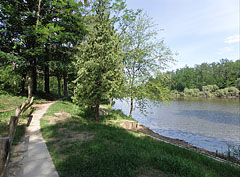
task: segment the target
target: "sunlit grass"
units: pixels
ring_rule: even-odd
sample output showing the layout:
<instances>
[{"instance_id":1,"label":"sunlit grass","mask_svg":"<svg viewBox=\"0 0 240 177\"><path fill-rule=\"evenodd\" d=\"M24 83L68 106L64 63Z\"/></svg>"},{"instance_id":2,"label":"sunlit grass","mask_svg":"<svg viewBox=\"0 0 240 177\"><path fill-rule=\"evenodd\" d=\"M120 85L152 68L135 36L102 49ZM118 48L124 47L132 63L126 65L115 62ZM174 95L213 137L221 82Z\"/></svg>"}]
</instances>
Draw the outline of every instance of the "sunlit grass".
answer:
<instances>
[{"instance_id":1,"label":"sunlit grass","mask_svg":"<svg viewBox=\"0 0 240 177\"><path fill-rule=\"evenodd\" d=\"M8 128L11 116L14 116L16 108L20 106L23 102L24 101L28 100L27 99L26 97L16 96L5 94L4 95L0 95L0 137L7 137L8 135ZM20 116L17 129L15 135L14 140L14 144L17 143L20 139L25 133L27 119L28 119L27 115L28 115L30 110L28 110L21 116Z\"/></svg>"},{"instance_id":2,"label":"sunlit grass","mask_svg":"<svg viewBox=\"0 0 240 177\"><path fill-rule=\"evenodd\" d=\"M222 176L231 177L239 176L240 172L240 168L213 160L194 152L177 147L166 143L160 142L135 132L131 132L118 127L117 124L111 125L106 124L106 120L118 120L128 118L119 111L114 111L108 110L108 116L101 116L102 121L99 123L92 121L90 112L86 113L86 109L81 108L69 102L57 102L49 108L48 112L45 116L54 116L54 112L65 112L69 113L73 116L62 122L60 117L55 123L50 123L50 120L41 119L41 125L43 136L47 140L47 144L58 172L61 177L72 176L70 177L91 176L110 176L120 176L124 177L129 176L142 176L146 175L153 176L206 176L215 177Z\"/></svg>"}]
</instances>

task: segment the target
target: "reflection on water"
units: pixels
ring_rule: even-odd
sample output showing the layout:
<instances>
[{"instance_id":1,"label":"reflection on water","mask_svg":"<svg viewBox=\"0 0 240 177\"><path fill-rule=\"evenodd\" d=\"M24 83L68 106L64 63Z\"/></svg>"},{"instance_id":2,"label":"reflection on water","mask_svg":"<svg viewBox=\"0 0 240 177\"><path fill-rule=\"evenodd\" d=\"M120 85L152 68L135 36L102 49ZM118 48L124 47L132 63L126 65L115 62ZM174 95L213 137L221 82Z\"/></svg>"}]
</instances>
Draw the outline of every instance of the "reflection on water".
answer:
<instances>
[{"instance_id":1,"label":"reflection on water","mask_svg":"<svg viewBox=\"0 0 240 177\"><path fill-rule=\"evenodd\" d=\"M201 99L180 99L172 102L168 105L163 103L157 106L149 103L150 107L147 115L143 115L137 108L134 110L133 117L142 124L151 129L155 132L168 137L183 140L191 144L211 151L226 152L229 146L240 145L240 99ZM122 109L123 112L128 115L129 108L129 104L124 101L117 100L114 106L115 109Z\"/></svg>"}]
</instances>

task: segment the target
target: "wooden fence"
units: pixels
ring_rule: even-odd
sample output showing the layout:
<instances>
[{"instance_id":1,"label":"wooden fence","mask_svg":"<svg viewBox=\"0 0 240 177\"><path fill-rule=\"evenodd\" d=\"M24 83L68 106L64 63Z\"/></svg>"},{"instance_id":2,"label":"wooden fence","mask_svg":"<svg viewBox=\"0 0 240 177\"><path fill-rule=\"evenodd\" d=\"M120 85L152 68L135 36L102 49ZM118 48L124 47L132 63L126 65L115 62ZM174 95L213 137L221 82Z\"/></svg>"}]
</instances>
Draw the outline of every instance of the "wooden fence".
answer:
<instances>
[{"instance_id":1,"label":"wooden fence","mask_svg":"<svg viewBox=\"0 0 240 177\"><path fill-rule=\"evenodd\" d=\"M15 114L15 115L10 117L9 127L8 132L8 137L0 138L0 177L4 177L6 174L7 169L9 160L10 160L11 154L11 150L12 144L16 130L19 118L21 114L22 114L32 106L34 97L30 98L27 102L23 102L21 106L16 109ZM28 115L29 120L28 118L27 126L29 126L32 119L32 114L34 110L32 109Z\"/></svg>"}]
</instances>

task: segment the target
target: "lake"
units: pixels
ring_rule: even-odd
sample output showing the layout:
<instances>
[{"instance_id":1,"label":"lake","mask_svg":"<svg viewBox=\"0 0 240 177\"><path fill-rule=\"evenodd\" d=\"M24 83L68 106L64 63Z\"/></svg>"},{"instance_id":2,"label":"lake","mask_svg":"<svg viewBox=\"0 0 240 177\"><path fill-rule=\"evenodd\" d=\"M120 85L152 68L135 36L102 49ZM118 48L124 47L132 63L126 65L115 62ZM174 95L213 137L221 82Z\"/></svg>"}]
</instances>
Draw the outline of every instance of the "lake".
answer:
<instances>
[{"instance_id":1,"label":"lake","mask_svg":"<svg viewBox=\"0 0 240 177\"><path fill-rule=\"evenodd\" d=\"M240 99L217 99L195 98L188 99L184 98L169 102L171 104L162 103L158 105L155 105L149 101L149 107L146 115L143 115L138 108L135 108L133 114L133 118L156 133L171 138L183 140L192 145L209 150L207 151L226 153L229 147L240 145ZM129 113L130 104L125 101L115 100L114 109L121 109L127 116Z\"/></svg>"}]
</instances>

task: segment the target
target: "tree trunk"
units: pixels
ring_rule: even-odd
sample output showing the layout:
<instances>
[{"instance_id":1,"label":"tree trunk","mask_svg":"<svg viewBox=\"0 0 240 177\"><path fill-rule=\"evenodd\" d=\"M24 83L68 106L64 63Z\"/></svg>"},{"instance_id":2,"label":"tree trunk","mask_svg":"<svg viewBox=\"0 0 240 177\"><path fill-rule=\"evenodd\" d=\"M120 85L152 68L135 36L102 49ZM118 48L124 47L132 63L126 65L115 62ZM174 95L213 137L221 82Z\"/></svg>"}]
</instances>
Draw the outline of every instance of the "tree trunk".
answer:
<instances>
[{"instance_id":1,"label":"tree trunk","mask_svg":"<svg viewBox=\"0 0 240 177\"><path fill-rule=\"evenodd\" d=\"M36 27L37 30L38 26L40 16L41 4L41 0L38 0L38 7L37 14Z\"/></svg>"},{"instance_id":2,"label":"tree trunk","mask_svg":"<svg viewBox=\"0 0 240 177\"><path fill-rule=\"evenodd\" d=\"M110 98L110 103L109 103L111 107L113 103L113 97Z\"/></svg>"},{"instance_id":3,"label":"tree trunk","mask_svg":"<svg viewBox=\"0 0 240 177\"><path fill-rule=\"evenodd\" d=\"M95 111L95 116L97 123L99 120L99 104L96 104Z\"/></svg>"},{"instance_id":4,"label":"tree trunk","mask_svg":"<svg viewBox=\"0 0 240 177\"><path fill-rule=\"evenodd\" d=\"M28 98L29 100L32 96L32 80L30 76L28 78Z\"/></svg>"},{"instance_id":5,"label":"tree trunk","mask_svg":"<svg viewBox=\"0 0 240 177\"><path fill-rule=\"evenodd\" d=\"M45 93L48 94L50 93L49 84L49 66L47 65L45 65L44 71L45 83L44 81L45 85Z\"/></svg>"},{"instance_id":6,"label":"tree trunk","mask_svg":"<svg viewBox=\"0 0 240 177\"><path fill-rule=\"evenodd\" d=\"M61 78L60 74L57 75L58 85L58 94L60 98L61 96Z\"/></svg>"},{"instance_id":7,"label":"tree trunk","mask_svg":"<svg viewBox=\"0 0 240 177\"><path fill-rule=\"evenodd\" d=\"M67 76L66 72L63 76L64 84L64 96L67 97L68 95L68 83Z\"/></svg>"},{"instance_id":8,"label":"tree trunk","mask_svg":"<svg viewBox=\"0 0 240 177\"><path fill-rule=\"evenodd\" d=\"M32 94L36 94L37 90L37 76L36 63L36 59L34 59L34 62L32 68L32 79L31 77L32 81Z\"/></svg>"},{"instance_id":9,"label":"tree trunk","mask_svg":"<svg viewBox=\"0 0 240 177\"><path fill-rule=\"evenodd\" d=\"M133 106L133 100L134 102L133 97L131 97L131 101L130 110L129 117L132 118Z\"/></svg>"},{"instance_id":10,"label":"tree trunk","mask_svg":"<svg viewBox=\"0 0 240 177\"><path fill-rule=\"evenodd\" d=\"M25 86L26 78L26 74L22 74L21 85L21 89L20 87L21 91L20 89L21 94L24 94L25 92Z\"/></svg>"}]
</instances>

